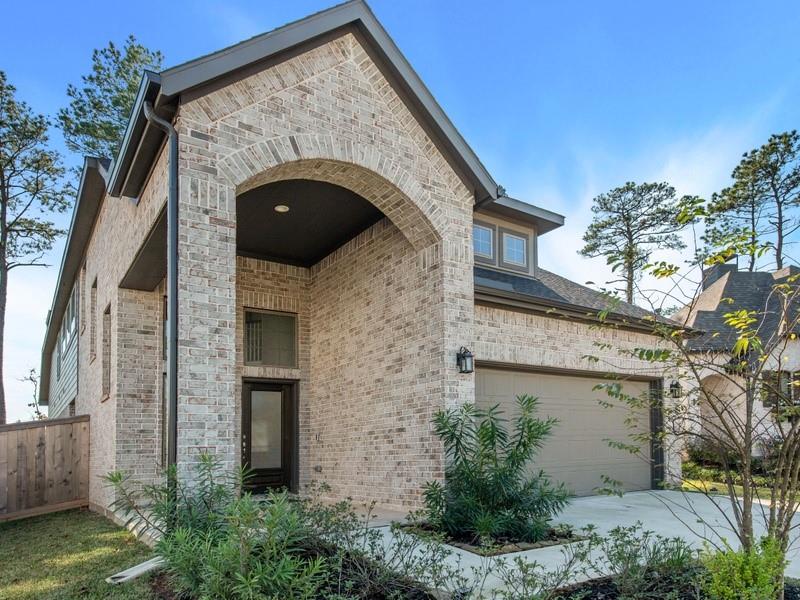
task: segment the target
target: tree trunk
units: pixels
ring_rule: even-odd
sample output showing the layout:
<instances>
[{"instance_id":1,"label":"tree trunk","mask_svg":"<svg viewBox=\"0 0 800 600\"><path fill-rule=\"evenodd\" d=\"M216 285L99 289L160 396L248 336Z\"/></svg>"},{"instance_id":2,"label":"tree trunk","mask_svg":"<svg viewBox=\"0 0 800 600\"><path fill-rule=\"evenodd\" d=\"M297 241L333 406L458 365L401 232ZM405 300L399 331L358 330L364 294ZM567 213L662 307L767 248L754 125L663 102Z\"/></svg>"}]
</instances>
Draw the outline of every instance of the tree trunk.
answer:
<instances>
[{"instance_id":1,"label":"tree trunk","mask_svg":"<svg viewBox=\"0 0 800 600\"><path fill-rule=\"evenodd\" d=\"M635 275L634 270L632 263L629 263L626 267L626 301L631 304L633 304L634 298L634 279Z\"/></svg>"},{"instance_id":2,"label":"tree trunk","mask_svg":"<svg viewBox=\"0 0 800 600\"><path fill-rule=\"evenodd\" d=\"M781 202L776 202L776 219L777 223L776 230L776 243L775 247L776 267L777 270L782 269L783 265L783 259L782 254L784 238L783 237L783 207Z\"/></svg>"},{"instance_id":3,"label":"tree trunk","mask_svg":"<svg viewBox=\"0 0 800 600\"><path fill-rule=\"evenodd\" d=\"M4 340L5 320L7 300L8 280L8 272L4 268L0 272L0 424L5 424L7 419L5 392L3 379L4 371L3 365L4 355Z\"/></svg>"}]
</instances>

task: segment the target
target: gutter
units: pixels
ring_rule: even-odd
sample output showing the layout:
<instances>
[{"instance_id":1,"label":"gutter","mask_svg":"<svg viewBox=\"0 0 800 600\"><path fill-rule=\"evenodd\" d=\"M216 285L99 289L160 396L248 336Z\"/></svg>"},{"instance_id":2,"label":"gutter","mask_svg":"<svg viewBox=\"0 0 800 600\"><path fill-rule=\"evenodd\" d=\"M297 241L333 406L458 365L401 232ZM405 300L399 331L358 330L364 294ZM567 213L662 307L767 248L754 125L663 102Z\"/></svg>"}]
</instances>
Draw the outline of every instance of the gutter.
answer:
<instances>
[{"instance_id":1,"label":"gutter","mask_svg":"<svg viewBox=\"0 0 800 600\"><path fill-rule=\"evenodd\" d=\"M178 202L178 134L172 123L155 114L152 103L148 101L143 106L145 117L152 124L166 132L169 140L167 217L167 346L167 376L166 380L168 413L167 420L167 466L175 465L177 461L177 358L178 324L178 222L179 211Z\"/></svg>"}]
</instances>

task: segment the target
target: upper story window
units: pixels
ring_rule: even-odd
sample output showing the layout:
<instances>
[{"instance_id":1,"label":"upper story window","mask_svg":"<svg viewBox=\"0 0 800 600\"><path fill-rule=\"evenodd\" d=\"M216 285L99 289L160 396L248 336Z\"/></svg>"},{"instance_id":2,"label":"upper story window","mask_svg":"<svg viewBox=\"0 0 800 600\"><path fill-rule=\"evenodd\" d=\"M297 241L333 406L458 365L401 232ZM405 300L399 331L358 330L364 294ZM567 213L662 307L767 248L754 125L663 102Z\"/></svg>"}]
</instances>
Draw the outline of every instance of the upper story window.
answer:
<instances>
[{"instance_id":1,"label":"upper story window","mask_svg":"<svg viewBox=\"0 0 800 600\"><path fill-rule=\"evenodd\" d=\"M503 266L527 270L528 268L528 237L524 235L503 231L502 234L502 260Z\"/></svg>"},{"instance_id":2,"label":"upper story window","mask_svg":"<svg viewBox=\"0 0 800 600\"><path fill-rule=\"evenodd\" d=\"M251 365L272 366L293 368L297 366L297 321L296 316L292 314L261 311L245 311L244 344L245 363Z\"/></svg>"},{"instance_id":3,"label":"upper story window","mask_svg":"<svg viewBox=\"0 0 800 600\"><path fill-rule=\"evenodd\" d=\"M62 370L62 362L76 336L78 324L78 287L76 286L73 290L71 297L64 312L57 340L56 365L56 379L60 379Z\"/></svg>"},{"instance_id":4,"label":"upper story window","mask_svg":"<svg viewBox=\"0 0 800 600\"><path fill-rule=\"evenodd\" d=\"M473 246L475 257L494 261L494 228L488 225L480 224L473 224Z\"/></svg>"}]
</instances>

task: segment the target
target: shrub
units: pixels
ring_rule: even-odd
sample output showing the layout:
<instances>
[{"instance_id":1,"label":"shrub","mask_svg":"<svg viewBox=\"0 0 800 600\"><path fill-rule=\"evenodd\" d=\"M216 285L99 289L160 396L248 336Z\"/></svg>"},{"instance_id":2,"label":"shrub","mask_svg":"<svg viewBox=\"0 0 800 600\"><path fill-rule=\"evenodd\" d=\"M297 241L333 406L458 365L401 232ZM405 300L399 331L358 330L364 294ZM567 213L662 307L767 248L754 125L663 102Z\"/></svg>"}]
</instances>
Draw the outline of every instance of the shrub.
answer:
<instances>
[{"instance_id":1,"label":"shrub","mask_svg":"<svg viewBox=\"0 0 800 600\"><path fill-rule=\"evenodd\" d=\"M706 554L703 558L703 562L708 574L703 580L703 591L710 600L761 600L776 598L782 584L782 574L786 564L785 556L776 539L765 538L754 548L749 551L735 550L728 547L722 551Z\"/></svg>"},{"instance_id":2,"label":"shrub","mask_svg":"<svg viewBox=\"0 0 800 600\"><path fill-rule=\"evenodd\" d=\"M592 532L590 540L593 551L586 564L585 573L587 577L603 575L611 578L619 598L636 600L671 598L697 598L698 579L701 569L696 555L687 542L678 537L668 538L643 529L641 522L632 526L615 528L603 535Z\"/></svg>"},{"instance_id":3,"label":"shrub","mask_svg":"<svg viewBox=\"0 0 800 600\"><path fill-rule=\"evenodd\" d=\"M556 419L539 419L534 416L537 405L536 398L526 395L517 397L519 413L511 433L506 428L507 423L497 405L483 411L468 404L453 410L437 412L434 420L435 430L444 443L446 454L445 485L434 482L427 483L424 490L425 514L432 526L455 539L472 543L489 544L502 539L531 542L539 541L546 535L551 519L565 507L568 501L568 494L563 485L554 485L542 471L530 475L530 463L556 424Z\"/></svg>"},{"instance_id":4,"label":"shrub","mask_svg":"<svg viewBox=\"0 0 800 600\"><path fill-rule=\"evenodd\" d=\"M262 501L246 493L238 495L247 476L241 472L226 476L213 456L203 455L197 466L195 475L189 484L179 483L172 469L163 484L137 488L129 478L118 472L109 474L106 479L116 492L115 509L135 523L140 531L151 530L157 533L156 551L165 559L165 570L177 596L194 600L217 599L221 600L334 598L340 600L364 600L372 598L413 599L431 598L428 587L451 592L474 589L478 584L461 574L457 560L450 560L451 549L436 539L425 540L397 529L388 544L380 529L370 528L355 512L348 501L328 505L318 502L316 497L301 499L282 493L269 493Z\"/></svg>"},{"instance_id":5,"label":"shrub","mask_svg":"<svg viewBox=\"0 0 800 600\"><path fill-rule=\"evenodd\" d=\"M327 577L327 564L323 558L307 556L300 552L302 542L306 534L303 524L284 493L273 496L269 503L260 504L247 494L232 501L226 509L224 523L217 531L204 531L181 526L158 541L157 550L164 559L176 592L200 599L224 599L284 597L302 599L314 598Z\"/></svg>"},{"instance_id":6,"label":"shrub","mask_svg":"<svg viewBox=\"0 0 800 600\"><path fill-rule=\"evenodd\" d=\"M707 467L735 469L741 460L734 450L724 448L719 444L698 437L694 437L686 444L686 451L688 459L700 466Z\"/></svg>"}]
</instances>

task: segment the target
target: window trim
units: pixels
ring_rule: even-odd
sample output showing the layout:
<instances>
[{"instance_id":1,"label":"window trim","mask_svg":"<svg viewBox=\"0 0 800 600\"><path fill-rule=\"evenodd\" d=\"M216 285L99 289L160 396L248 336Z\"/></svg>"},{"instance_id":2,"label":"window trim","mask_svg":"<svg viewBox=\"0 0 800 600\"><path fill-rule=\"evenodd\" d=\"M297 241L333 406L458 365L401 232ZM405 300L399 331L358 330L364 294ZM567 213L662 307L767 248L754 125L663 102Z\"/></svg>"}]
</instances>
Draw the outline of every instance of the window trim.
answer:
<instances>
[{"instance_id":1,"label":"window trim","mask_svg":"<svg viewBox=\"0 0 800 600\"><path fill-rule=\"evenodd\" d=\"M89 334L90 338L89 349L89 360L90 364L96 360L97 354L98 318L98 278L95 277L90 289L89 300L90 304L89 309L89 317L90 321L89 326Z\"/></svg>"},{"instance_id":2,"label":"window trim","mask_svg":"<svg viewBox=\"0 0 800 600\"><path fill-rule=\"evenodd\" d=\"M104 310L102 314L101 331L102 340L101 351L101 403L109 399L112 393L112 377L111 360L113 351L112 348L112 329L113 325L112 318L111 303L109 303Z\"/></svg>"},{"instance_id":3,"label":"window trim","mask_svg":"<svg viewBox=\"0 0 800 600\"><path fill-rule=\"evenodd\" d=\"M496 265L498 252L497 251L497 226L491 223L485 222L486 221L473 220L473 245L472 243L474 258L475 262L482 262L480 263ZM486 256L475 251L474 234L475 227L480 227L489 230L491 237L491 256Z\"/></svg>"},{"instance_id":4,"label":"window trim","mask_svg":"<svg viewBox=\"0 0 800 600\"><path fill-rule=\"evenodd\" d=\"M242 364L246 367L289 369L298 369L300 348L299 337L299 314L293 312L281 311L244 306L242 316ZM249 362L245 360L246 343L245 336L247 335L246 322L248 312L262 314L269 314L286 317L292 317L294 321L294 360L292 365L283 365L271 364L264 362L259 363Z\"/></svg>"},{"instance_id":5,"label":"window trim","mask_svg":"<svg viewBox=\"0 0 800 600\"><path fill-rule=\"evenodd\" d=\"M528 233L503 227L499 227L499 243L498 260L501 267L507 269L525 273L530 273L531 257L531 245L530 236ZM506 261L505 256L506 243L505 242L507 236L513 237L522 240L524 244L524 264Z\"/></svg>"},{"instance_id":6,"label":"window trim","mask_svg":"<svg viewBox=\"0 0 800 600\"><path fill-rule=\"evenodd\" d=\"M800 380L800 371L792 371L785 369L777 370L764 370L761 375L762 399L763 407L775 410L784 407L796 406L800 405L800 387L794 383ZM784 380L788 389L784 390ZM790 400L791 404L785 402Z\"/></svg>"},{"instance_id":7,"label":"window trim","mask_svg":"<svg viewBox=\"0 0 800 600\"><path fill-rule=\"evenodd\" d=\"M84 259L80 272L78 285L79 287L79 333L81 337L86 329L86 320L87 322L86 314L87 310L86 303L86 290L87 268L87 263Z\"/></svg>"}]
</instances>

